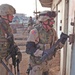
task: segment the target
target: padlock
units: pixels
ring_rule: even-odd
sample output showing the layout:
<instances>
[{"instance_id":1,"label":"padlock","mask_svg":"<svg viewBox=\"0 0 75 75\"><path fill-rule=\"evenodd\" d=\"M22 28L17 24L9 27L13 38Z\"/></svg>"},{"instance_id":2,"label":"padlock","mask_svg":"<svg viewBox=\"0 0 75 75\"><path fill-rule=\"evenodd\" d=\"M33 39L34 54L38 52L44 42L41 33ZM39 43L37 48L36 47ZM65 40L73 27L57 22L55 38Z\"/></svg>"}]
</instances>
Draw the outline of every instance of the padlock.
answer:
<instances>
[{"instance_id":1,"label":"padlock","mask_svg":"<svg viewBox=\"0 0 75 75\"><path fill-rule=\"evenodd\" d=\"M75 43L74 42L74 34L70 34L69 37L69 44Z\"/></svg>"},{"instance_id":2,"label":"padlock","mask_svg":"<svg viewBox=\"0 0 75 75\"><path fill-rule=\"evenodd\" d=\"M74 26L74 22L69 23L72 25L70 26Z\"/></svg>"}]
</instances>

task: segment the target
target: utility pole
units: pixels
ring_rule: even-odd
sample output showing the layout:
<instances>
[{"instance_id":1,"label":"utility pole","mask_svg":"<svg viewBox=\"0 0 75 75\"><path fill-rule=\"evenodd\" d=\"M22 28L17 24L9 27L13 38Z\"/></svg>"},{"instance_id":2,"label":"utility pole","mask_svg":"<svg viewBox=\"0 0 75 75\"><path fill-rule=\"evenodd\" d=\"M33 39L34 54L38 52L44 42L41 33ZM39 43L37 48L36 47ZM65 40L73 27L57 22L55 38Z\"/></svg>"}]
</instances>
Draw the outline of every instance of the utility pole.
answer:
<instances>
[{"instance_id":1,"label":"utility pole","mask_svg":"<svg viewBox=\"0 0 75 75\"><path fill-rule=\"evenodd\" d=\"M37 14L41 12L39 11L37 11L37 0L35 0L35 11L33 12L35 15L36 18L37 16Z\"/></svg>"},{"instance_id":2,"label":"utility pole","mask_svg":"<svg viewBox=\"0 0 75 75\"><path fill-rule=\"evenodd\" d=\"M36 10L35 8L36 12L36 17L37 15L37 0L35 0L35 6Z\"/></svg>"}]
</instances>

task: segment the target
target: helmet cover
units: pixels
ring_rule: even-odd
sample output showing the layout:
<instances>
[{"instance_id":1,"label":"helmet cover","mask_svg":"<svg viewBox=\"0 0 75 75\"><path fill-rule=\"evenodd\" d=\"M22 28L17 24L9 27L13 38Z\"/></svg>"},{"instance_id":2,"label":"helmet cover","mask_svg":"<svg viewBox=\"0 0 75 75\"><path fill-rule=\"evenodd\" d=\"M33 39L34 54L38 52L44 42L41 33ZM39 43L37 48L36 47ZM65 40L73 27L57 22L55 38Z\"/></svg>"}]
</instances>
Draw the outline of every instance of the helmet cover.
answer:
<instances>
[{"instance_id":1,"label":"helmet cover","mask_svg":"<svg viewBox=\"0 0 75 75\"><path fill-rule=\"evenodd\" d=\"M52 17L56 18L54 17L56 17L56 12L54 11L44 11L39 14L39 19L37 20L41 21L45 21L51 18Z\"/></svg>"},{"instance_id":2,"label":"helmet cover","mask_svg":"<svg viewBox=\"0 0 75 75\"><path fill-rule=\"evenodd\" d=\"M8 15L8 14L12 15L16 13L16 11L14 7L8 4L4 4L0 5L0 15Z\"/></svg>"}]
</instances>

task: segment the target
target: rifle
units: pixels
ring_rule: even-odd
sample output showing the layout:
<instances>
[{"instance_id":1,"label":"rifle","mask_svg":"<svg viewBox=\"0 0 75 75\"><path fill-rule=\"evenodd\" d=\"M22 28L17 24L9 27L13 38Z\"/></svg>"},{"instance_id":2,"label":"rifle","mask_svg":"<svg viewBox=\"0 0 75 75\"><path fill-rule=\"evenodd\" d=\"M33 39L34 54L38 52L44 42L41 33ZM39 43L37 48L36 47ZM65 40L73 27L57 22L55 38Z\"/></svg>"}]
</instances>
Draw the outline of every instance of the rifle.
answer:
<instances>
[{"instance_id":1,"label":"rifle","mask_svg":"<svg viewBox=\"0 0 75 75\"><path fill-rule=\"evenodd\" d=\"M54 53L55 53L57 49L56 48L60 42L64 44L65 44L66 41L69 36L66 34L62 33L60 37L60 39L58 39L56 43L49 49L45 50L44 54L43 55L38 62L39 63L41 63L45 61L45 59L46 61L48 57L52 58L53 55L54 57Z\"/></svg>"},{"instance_id":2,"label":"rifle","mask_svg":"<svg viewBox=\"0 0 75 75\"><path fill-rule=\"evenodd\" d=\"M11 50L9 52L12 58L12 61L14 68L15 75L16 75L16 67L17 65L17 69L19 70L19 66L20 60L19 62L17 51L18 53L18 49L17 45L12 45L12 47L8 48ZM21 74L17 73L18 75L19 75ZM20 71L17 71L18 73Z\"/></svg>"},{"instance_id":3,"label":"rifle","mask_svg":"<svg viewBox=\"0 0 75 75\"><path fill-rule=\"evenodd\" d=\"M4 30L4 31L7 34L7 40L9 44L9 49L8 49L9 56L5 59L8 60L8 58L10 58L11 57L12 58L13 66L14 66L15 74L16 75L16 65L18 63L17 68L19 70L19 63L21 62L16 60L19 60L19 58L16 58L16 56L18 56L18 53L21 55L22 58L22 56L20 52L17 51L19 50L18 46L14 43L13 34L12 34L7 31L7 29L5 28L4 24L7 24L4 20L3 18L0 17L0 26L2 28L2 30ZM6 65L3 66L8 70L8 67L6 68ZM18 75L20 75L20 73L17 73ZM2 64L3 64L3 61L2 61ZM12 75L11 73L10 75ZM19 71L18 72L19 72ZM12 73L12 72L11 72Z\"/></svg>"},{"instance_id":4,"label":"rifle","mask_svg":"<svg viewBox=\"0 0 75 75\"><path fill-rule=\"evenodd\" d=\"M30 71L31 69L32 71L32 68L30 64L29 65L29 66L26 73L29 75Z\"/></svg>"}]
</instances>

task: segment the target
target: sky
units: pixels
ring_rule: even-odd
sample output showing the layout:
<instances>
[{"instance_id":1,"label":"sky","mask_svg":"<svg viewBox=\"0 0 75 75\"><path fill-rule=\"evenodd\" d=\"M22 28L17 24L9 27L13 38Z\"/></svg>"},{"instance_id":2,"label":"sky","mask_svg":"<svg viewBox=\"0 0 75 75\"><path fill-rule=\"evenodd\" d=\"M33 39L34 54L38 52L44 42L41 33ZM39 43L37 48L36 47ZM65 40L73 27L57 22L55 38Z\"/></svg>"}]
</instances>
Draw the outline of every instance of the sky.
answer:
<instances>
[{"instance_id":1,"label":"sky","mask_svg":"<svg viewBox=\"0 0 75 75\"><path fill-rule=\"evenodd\" d=\"M28 16L35 16L33 12L36 10L35 4L35 0L0 0L0 5L3 4L9 4L13 6L16 10L17 13L22 13L27 15ZM50 8L42 7L40 2L38 1L40 0L37 0L37 11L39 11L50 10Z\"/></svg>"}]
</instances>

